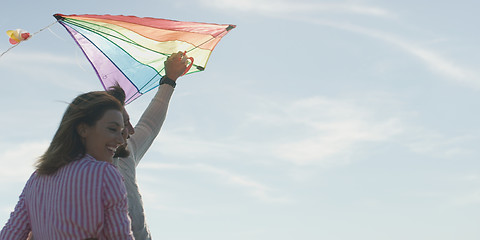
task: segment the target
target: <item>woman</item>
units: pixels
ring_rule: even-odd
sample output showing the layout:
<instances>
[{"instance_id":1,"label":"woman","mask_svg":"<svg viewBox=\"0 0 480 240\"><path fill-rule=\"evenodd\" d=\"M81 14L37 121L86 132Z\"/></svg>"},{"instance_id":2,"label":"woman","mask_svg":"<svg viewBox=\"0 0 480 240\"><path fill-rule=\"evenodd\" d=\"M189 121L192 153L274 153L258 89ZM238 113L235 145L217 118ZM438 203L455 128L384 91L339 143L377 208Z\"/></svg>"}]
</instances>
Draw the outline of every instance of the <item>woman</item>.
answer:
<instances>
[{"instance_id":1,"label":"woman","mask_svg":"<svg viewBox=\"0 0 480 240\"><path fill-rule=\"evenodd\" d=\"M104 92L90 92L79 96L69 105L47 150L39 159L36 165L36 170L27 182L17 204L8 221L0 233L0 239L26 239L30 231L36 240L49 239L75 240L92 238L99 239L133 239L130 227L130 221L127 214L127 199L125 186L121 175L111 163L117 147L124 143L122 132L124 126L122 114L122 106L118 100Z\"/></svg>"}]
</instances>

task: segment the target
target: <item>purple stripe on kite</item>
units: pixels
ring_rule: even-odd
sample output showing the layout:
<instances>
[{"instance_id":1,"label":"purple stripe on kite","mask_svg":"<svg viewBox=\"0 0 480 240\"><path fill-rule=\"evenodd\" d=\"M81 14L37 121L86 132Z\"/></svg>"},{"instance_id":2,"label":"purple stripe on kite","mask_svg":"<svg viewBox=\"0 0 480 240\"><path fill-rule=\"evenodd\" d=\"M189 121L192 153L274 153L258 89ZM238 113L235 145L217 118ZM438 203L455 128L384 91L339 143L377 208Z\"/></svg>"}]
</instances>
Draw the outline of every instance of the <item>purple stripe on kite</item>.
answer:
<instances>
[{"instance_id":1,"label":"purple stripe on kite","mask_svg":"<svg viewBox=\"0 0 480 240\"><path fill-rule=\"evenodd\" d=\"M60 22L67 30L82 50L94 69L102 84L105 90L112 86L117 82L121 85L125 92L127 97L125 98L127 99L126 103L128 103L142 95L138 92L136 88L112 62L93 44L81 34L76 31L62 22Z\"/></svg>"}]
</instances>

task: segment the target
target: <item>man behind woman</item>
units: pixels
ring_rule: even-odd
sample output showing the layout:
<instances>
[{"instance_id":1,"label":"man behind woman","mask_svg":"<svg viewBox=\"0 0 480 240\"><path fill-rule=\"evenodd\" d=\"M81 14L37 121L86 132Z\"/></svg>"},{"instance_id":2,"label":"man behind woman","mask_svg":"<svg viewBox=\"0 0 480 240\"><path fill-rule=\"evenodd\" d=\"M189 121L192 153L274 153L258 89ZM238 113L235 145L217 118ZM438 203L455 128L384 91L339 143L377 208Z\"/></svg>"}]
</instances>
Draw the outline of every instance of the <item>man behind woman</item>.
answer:
<instances>
[{"instance_id":1,"label":"man behind woman","mask_svg":"<svg viewBox=\"0 0 480 240\"><path fill-rule=\"evenodd\" d=\"M166 73L160 82L160 85L147 108L146 108L134 128L129 120L129 115L125 108L123 114L125 126L124 135L125 144L118 148L113 162L124 178L127 191L129 216L132 222L132 229L135 239L140 240L151 240L152 238L146 220L142 199L136 179L137 173L136 169L140 164L144 156L152 144L159 133L166 117L168 107L176 85L177 79L182 76L187 67L187 61L188 57L182 52L178 52L171 55L164 63ZM108 92L119 100L124 102L124 98L118 97L123 95L123 90L118 88L111 88ZM158 161L161 159L153 159Z\"/></svg>"},{"instance_id":2,"label":"man behind woman","mask_svg":"<svg viewBox=\"0 0 480 240\"><path fill-rule=\"evenodd\" d=\"M133 239L130 219L127 214L127 194L122 176L112 164L114 153L125 152L126 141L133 132L133 128L130 123L126 112L121 101L125 98L123 90L117 88L113 91L106 92L91 92L81 95L74 99L67 109L48 149L40 158L36 166L36 170L27 182L18 202L7 223L0 233L0 240L7 239L26 239L30 235L31 240L35 235L35 240L48 239ZM186 55L179 52L173 54L165 62L167 74L166 79L162 79L162 83L175 86L175 81L186 69ZM166 99L160 119L156 124L161 126L168 104ZM130 189L128 195L138 194L138 190L134 191ZM138 219L139 226L143 226L145 222ZM143 208L139 212L137 216L143 216ZM156 134L151 132L151 140L155 138ZM135 183L135 178L126 178ZM123 156L128 157L127 151ZM146 239L151 237L141 236Z\"/></svg>"}]
</instances>

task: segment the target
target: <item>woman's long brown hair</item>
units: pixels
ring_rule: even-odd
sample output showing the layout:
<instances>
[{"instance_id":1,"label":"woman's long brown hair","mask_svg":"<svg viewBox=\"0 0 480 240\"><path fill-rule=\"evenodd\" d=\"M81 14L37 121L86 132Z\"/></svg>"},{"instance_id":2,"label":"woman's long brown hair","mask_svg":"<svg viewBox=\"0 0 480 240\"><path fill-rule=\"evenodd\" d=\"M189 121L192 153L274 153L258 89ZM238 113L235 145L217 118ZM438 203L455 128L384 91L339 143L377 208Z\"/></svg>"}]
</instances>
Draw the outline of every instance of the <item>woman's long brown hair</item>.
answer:
<instances>
[{"instance_id":1,"label":"woman's long brown hair","mask_svg":"<svg viewBox=\"0 0 480 240\"><path fill-rule=\"evenodd\" d=\"M38 174L43 175L49 175L54 174L57 170L73 161L77 160L84 156L86 152L85 147L80 136L77 131L77 126L83 122L89 126L94 126L107 110L117 110L122 111L122 106L119 101L112 96L102 91L96 91L79 95L69 105L64 114L59 127L54 136L47 150L38 160L35 166Z\"/></svg>"}]
</instances>

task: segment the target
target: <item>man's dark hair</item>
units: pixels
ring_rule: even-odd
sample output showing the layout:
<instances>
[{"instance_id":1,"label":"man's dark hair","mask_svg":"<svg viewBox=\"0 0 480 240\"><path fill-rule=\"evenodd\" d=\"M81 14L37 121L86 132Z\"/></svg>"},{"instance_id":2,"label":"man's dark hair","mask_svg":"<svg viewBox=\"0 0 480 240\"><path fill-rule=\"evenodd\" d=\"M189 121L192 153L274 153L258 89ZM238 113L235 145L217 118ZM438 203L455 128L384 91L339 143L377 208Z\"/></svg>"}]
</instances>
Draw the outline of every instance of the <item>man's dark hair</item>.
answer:
<instances>
[{"instance_id":1,"label":"man's dark hair","mask_svg":"<svg viewBox=\"0 0 480 240\"><path fill-rule=\"evenodd\" d=\"M110 95L114 97L123 104L125 103L125 101L126 97L125 92L119 84L117 81L113 86L110 86L108 90L106 92Z\"/></svg>"}]
</instances>

